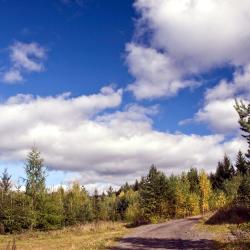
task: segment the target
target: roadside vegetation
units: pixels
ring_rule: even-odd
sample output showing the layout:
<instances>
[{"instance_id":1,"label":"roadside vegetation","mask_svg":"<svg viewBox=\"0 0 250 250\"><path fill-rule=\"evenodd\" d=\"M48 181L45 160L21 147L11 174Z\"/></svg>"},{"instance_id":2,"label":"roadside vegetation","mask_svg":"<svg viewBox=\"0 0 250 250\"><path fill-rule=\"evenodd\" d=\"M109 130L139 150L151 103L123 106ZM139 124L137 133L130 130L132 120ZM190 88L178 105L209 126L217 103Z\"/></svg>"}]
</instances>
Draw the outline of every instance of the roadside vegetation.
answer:
<instances>
[{"instance_id":1,"label":"roadside vegetation","mask_svg":"<svg viewBox=\"0 0 250 250\"><path fill-rule=\"evenodd\" d=\"M127 232L128 230L123 223L117 222L99 222L97 223L91 223L83 225L70 226L66 228L58 230L48 231L28 231L24 233L15 235L16 234L12 234L0 235L0 249L4 249L8 250L12 249L25 250L41 250L60 249L66 250L70 249L73 250L84 249L93 250L106 249L113 246L114 242Z\"/></svg>"},{"instance_id":2,"label":"roadside vegetation","mask_svg":"<svg viewBox=\"0 0 250 250\"><path fill-rule=\"evenodd\" d=\"M55 244L55 248L60 245L55 242L61 237L66 239L61 243L67 248L74 237L78 238L84 244L93 241L98 245L103 246L126 231L120 222L126 222L132 225L137 225L147 223L155 223L173 218L179 218L206 213L210 211L217 211L207 223L213 225L230 223L239 225L250 221L250 106L242 103L236 103L236 109L240 117L239 123L249 146L246 155L239 150L234 166L227 155L219 162L215 173L209 174L202 170L200 171L193 167L188 171L180 174L168 176L153 165L146 176L136 181L133 185L126 184L116 191L110 187L107 191L100 194L95 190L94 194L89 194L84 187L75 182L67 188L60 187L56 190L49 190L45 185L47 171L40 153L34 146L27 156L25 168L26 176L24 177L25 191L20 190L20 186L13 187L10 176L6 169L2 174L0 181L0 234L6 234L0 238L3 245L11 239L11 234L27 233L16 236L16 244L27 249L36 248L32 244L34 237L40 245ZM110 234L101 226L85 232L85 225L102 225L99 221L107 221L115 228ZM93 250L101 247L93 245ZM30 244L25 245L25 239ZM39 249L48 249L44 247Z\"/></svg>"},{"instance_id":3,"label":"roadside vegetation","mask_svg":"<svg viewBox=\"0 0 250 250\"><path fill-rule=\"evenodd\" d=\"M220 221L216 223L210 224L211 217L213 220L214 213L207 213L196 227L199 232L205 232L214 235L215 245L218 249L227 250L250 250L250 225L249 221L244 223L238 224L229 220L223 223ZM220 215L224 216L220 210L219 215L215 213L217 219Z\"/></svg>"}]
</instances>

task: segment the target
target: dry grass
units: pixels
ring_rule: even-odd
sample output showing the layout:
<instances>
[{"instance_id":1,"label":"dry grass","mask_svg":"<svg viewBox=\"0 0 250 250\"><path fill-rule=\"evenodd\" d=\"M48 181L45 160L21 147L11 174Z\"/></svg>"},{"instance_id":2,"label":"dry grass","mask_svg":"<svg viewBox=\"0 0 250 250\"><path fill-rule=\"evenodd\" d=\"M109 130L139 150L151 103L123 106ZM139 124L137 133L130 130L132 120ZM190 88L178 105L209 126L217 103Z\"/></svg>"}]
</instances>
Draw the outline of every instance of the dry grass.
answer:
<instances>
[{"instance_id":1,"label":"dry grass","mask_svg":"<svg viewBox=\"0 0 250 250\"><path fill-rule=\"evenodd\" d=\"M112 246L114 242L127 232L128 230L123 223L115 222L116 223L108 222L100 222L96 224L95 223L65 228L65 229L46 232L27 232L22 234L16 235L0 235L0 249L8 249L8 245L13 241L13 238L15 238L16 248L18 250L42 250L61 249L74 250L83 249L94 250L105 249Z\"/></svg>"},{"instance_id":2,"label":"dry grass","mask_svg":"<svg viewBox=\"0 0 250 250\"><path fill-rule=\"evenodd\" d=\"M215 235L215 239L214 239L217 243L217 248L223 250L249 250L250 248L250 227L249 223L245 223L240 225L236 224L214 224L212 225L206 224L206 221L214 215L211 213L205 216L197 226L198 229L205 232L212 233Z\"/></svg>"}]
</instances>

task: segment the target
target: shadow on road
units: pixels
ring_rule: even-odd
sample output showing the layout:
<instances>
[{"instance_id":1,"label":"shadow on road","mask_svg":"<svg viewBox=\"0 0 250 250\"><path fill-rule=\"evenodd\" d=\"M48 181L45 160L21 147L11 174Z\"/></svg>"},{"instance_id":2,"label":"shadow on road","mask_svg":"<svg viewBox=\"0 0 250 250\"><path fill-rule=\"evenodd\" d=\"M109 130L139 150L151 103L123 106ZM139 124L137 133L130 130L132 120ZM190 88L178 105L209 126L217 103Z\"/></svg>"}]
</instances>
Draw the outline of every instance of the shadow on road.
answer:
<instances>
[{"instance_id":1,"label":"shadow on road","mask_svg":"<svg viewBox=\"0 0 250 250\"><path fill-rule=\"evenodd\" d=\"M214 245L216 241L203 239L201 240L193 240L173 239L169 239L149 238L130 237L122 239L121 240L122 247L118 246L110 249L115 250L135 250L156 249L185 249L204 250L213 250L215 249Z\"/></svg>"}]
</instances>

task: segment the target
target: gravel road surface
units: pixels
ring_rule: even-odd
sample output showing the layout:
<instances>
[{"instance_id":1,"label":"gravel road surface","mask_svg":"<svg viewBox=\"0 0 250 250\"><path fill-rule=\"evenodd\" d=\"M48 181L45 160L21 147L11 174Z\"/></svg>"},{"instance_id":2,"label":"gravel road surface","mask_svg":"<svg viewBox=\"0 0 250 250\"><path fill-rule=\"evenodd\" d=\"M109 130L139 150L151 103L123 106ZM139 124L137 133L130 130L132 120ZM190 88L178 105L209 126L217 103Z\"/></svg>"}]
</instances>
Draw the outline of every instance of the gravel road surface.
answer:
<instances>
[{"instance_id":1,"label":"gravel road surface","mask_svg":"<svg viewBox=\"0 0 250 250\"><path fill-rule=\"evenodd\" d=\"M195 226L199 221L200 217L191 217L186 219L172 220L165 223L142 226L135 228L130 234L123 237L117 245L111 250L156 250L169 249L174 250L181 249L208 250L212 250L216 249L214 246L213 235L208 233L198 231Z\"/></svg>"}]
</instances>

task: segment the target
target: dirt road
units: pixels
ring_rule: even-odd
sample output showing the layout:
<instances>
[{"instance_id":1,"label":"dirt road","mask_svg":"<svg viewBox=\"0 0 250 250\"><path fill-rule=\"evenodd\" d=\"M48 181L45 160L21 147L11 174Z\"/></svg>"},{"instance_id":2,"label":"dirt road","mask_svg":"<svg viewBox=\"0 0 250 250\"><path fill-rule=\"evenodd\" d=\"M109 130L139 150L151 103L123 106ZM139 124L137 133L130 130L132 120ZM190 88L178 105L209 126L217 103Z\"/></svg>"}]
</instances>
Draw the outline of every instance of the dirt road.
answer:
<instances>
[{"instance_id":1,"label":"dirt road","mask_svg":"<svg viewBox=\"0 0 250 250\"><path fill-rule=\"evenodd\" d=\"M197 231L194 226L198 223L200 217L194 217L190 218L176 220L172 220L168 222L164 223L151 225L141 226L134 229L131 234L124 237L112 250L146 250L144 249L151 250L173 249L177 250L181 249L208 250L213 250L216 248L214 246L213 235L206 233Z\"/></svg>"}]
</instances>

